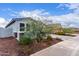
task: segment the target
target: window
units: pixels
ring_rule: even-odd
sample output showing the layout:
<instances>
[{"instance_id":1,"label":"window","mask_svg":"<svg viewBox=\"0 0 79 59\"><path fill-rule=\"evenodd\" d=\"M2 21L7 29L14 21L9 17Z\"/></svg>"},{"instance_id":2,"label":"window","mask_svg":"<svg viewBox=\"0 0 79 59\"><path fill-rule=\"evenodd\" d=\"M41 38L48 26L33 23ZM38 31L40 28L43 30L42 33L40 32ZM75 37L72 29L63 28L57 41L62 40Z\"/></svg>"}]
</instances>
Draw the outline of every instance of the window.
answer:
<instances>
[{"instance_id":1,"label":"window","mask_svg":"<svg viewBox=\"0 0 79 59\"><path fill-rule=\"evenodd\" d=\"M20 37L23 37L24 35L24 33L19 33Z\"/></svg>"},{"instance_id":2,"label":"window","mask_svg":"<svg viewBox=\"0 0 79 59\"><path fill-rule=\"evenodd\" d=\"M20 23L20 31L25 31L25 24L24 23Z\"/></svg>"},{"instance_id":3,"label":"window","mask_svg":"<svg viewBox=\"0 0 79 59\"><path fill-rule=\"evenodd\" d=\"M15 37L16 39L17 37L17 33L14 33Z\"/></svg>"},{"instance_id":4,"label":"window","mask_svg":"<svg viewBox=\"0 0 79 59\"><path fill-rule=\"evenodd\" d=\"M28 24L26 24L26 28L28 29L25 30L29 31L30 29L30 25Z\"/></svg>"}]
</instances>

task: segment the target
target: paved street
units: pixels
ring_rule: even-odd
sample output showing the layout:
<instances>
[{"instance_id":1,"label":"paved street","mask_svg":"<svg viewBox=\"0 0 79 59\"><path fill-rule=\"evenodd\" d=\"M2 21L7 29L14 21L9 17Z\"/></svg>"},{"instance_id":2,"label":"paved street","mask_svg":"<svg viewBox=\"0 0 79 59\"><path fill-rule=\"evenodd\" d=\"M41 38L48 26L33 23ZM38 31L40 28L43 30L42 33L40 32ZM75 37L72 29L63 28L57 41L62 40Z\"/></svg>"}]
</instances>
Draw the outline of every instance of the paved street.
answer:
<instances>
[{"instance_id":1,"label":"paved street","mask_svg":"<svg viewBox=\"0 0 79 59\"><path fill-rule=\"evenodd\" d=\"M65 40L59 43L49 47L40 51L36 53L31 55L32 56L79 56L79 34L76 35L78 36L71 38L73 39L68 38L68 40ZM62 37L63 37L63 36L62 35ZM64 37L64 39L65 39L65 38Z\"/></svg>"}]
</instances>

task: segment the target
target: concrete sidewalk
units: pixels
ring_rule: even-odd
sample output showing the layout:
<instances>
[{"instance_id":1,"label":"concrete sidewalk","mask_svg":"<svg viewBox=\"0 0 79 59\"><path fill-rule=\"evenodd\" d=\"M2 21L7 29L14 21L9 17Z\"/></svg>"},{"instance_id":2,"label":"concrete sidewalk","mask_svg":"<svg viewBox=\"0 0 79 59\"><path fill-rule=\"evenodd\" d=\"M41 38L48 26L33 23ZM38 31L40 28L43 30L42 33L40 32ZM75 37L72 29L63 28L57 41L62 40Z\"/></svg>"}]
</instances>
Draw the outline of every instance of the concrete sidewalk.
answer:
<instances>
[{"instance_id":1,"label":"concrete sidewalk","mask_svg":"<svg viewBox=\"0 0 79 59\"><path fill-rule=\"evenodd\" d=\"M72 37L73 36L67 36L61 35L51 34L51 37L54 38L60 38L62 40L67 40L72 39L76 37L77 37L78 34L72 34L76 36Z\"/></svg>"},{"instance_id":2,"label":"concrete sidewalk","mask_svg":"<svg viewBox=\"0 0 79 59\"><path fill-rule=\"evenodd\" d=\"M66 40L64 41L49 47L40 51L36 53L31 55L32 56L79 56L79 41L73 40Z\"/></svg>"}]
</instances>

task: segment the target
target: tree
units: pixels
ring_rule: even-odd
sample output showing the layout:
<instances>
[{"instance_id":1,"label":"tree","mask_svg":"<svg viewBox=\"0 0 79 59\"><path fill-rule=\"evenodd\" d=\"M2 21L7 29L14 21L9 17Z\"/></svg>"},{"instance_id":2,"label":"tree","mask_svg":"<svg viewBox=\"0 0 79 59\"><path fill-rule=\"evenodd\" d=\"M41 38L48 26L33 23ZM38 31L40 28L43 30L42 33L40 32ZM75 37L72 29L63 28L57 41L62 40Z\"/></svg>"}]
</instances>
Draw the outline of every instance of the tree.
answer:
<instances>
[{"instance_id":1,"label":"tree","mask_svg":"<svg viewBox=\"0 0 79 59\"><path fill-rule=\"evenodd\" d=\"M63 28L64 33L70 33L71 34L75 32L74 29L70 28Z\"/></svg>"},{"instance_id":2,"label":"tree","mask_svg":"<svg viewBox=\"0 0 79 59\"><path fill-rule=\"evenodd\" d=\"M25 38L29 38L29 42L28 40L29 43L30 39L34 41L35 39L38 43L39 42L45 38L46 38L46 37L50 32L49 26L48 26L42 22L38 20L29 19L27 22L27 24L26 31L24 36ZM24 41L26 40L28 39L24 39ZM22 39L22 41L23 41L23 40Z\"/></svg>"},{"instance_id":3,"label":"tree","mask_svg":"<svg viewBox=\"0 0 79 59\"><path fill-rule=\"evenodd\" d=\"M55 24L51 24L52 32L57 34L57 33L61 32L62 33L63 32L63 28L62 28L61 24L57 23L53 23Z\"/></svg>"}]
</instances>

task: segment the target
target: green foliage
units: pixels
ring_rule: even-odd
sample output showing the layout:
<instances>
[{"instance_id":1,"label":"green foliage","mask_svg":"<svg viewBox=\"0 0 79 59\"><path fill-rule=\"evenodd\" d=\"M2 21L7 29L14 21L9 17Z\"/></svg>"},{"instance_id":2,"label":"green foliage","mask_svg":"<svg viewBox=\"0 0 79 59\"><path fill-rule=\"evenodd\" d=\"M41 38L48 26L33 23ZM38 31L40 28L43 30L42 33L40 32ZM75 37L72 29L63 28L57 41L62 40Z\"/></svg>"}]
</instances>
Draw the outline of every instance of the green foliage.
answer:
<instances>
[{"instance_id":1,"label":"green foliage","mask_svg":"<svg viewBox=\"0 0 79 59\"><path fill-rule=\"evenodd\" d=\"M66 33L70 33L71 34L75 32L74 29L70 28L63 28L61 24L57 23L55 23L51 25L52 31L54 33L60 35L65 35Z\"/></svg>"},{"instance_id":2,"label":"green foliage","mask_svg":"<svg viewBox=\"0 0 79 59\"><path fill-rule=\"evenodd\" d=\"M62 27L60 23L54 23L53 25L52 23L52 27L58 29L62 28Z\"/></svg>"},{"instance_id":3,"label":"green foliage","mask_svg":"<svg viewBox=\"0 0 79 59\"><path fill-rule=\"evenodd\" d=\"M63 28L63 32L66 33L74 33L74 30L71 28Z\"/></svg>"},{"instance_id":4,"label":"green foliage","mask_svg":"<svg viewBox=\"0 0 79 59\"><path fill-rule=\"evenodd\" d=\"M58 32L55 34L61 35L65 35L65 33L63 32Z\"/></svg>"},{"instance_id":5,"label":"green foliage","mask_svg":"<svg viewBox=\"0 0 79 59\"><path fill-rule=\"evenodd\" d=\"M58 32L55 34L61 35L72 36L71 34L74 33L74 30L70 28L61 28L64 30L62 32Z\"/></svg>"},{"instance_id":6,"label":"green foliage","mask_svg":"<svg viewBox=\"0 0 79 59\"><path fill-rule=\"evenodd\" d=\"M28 28L28 31L26 30L25 36L30 36L32 40L33 39L36 39L38 43L39 42L44 38L42 37L45 37L50 31L46 29L48 29L47 25L44 24L40 21L36 21L32 20L28 22L29 27L28 25L26 29Z\"/></svg>"},{"instance_id":7,"label":"green foliage","mask_svg":"<svg viewBox=\"0 0 79 59\"><path fill-rule=\"evenodd\" d=\"M52 38L49 34L47 37L47 40L52 40Z\"/></svg>"},{"instance_id":8,"label":"green foliage","mask_svg":"<svg viewBox=\"0 0 79 59\"><path fill-rule=\"evenodd\" d=\"M36 41L39 42L45 38L46 36L48 40L52 40L52 37L47 34L50 34L51 33L53 28L55 28L56 31L56 29L59 30L62 28L61 25L56 25L53 27L52 28L53 24L52 26L44 24L44 23L38 20L38 21L31 19L32 20L28 20L26 26L27 24L26 29L26 31L23 37L21 37L20 42L22 44L28 44L32 43L32 40L35 40L36 43ZM58 32L60 33L57 34L64 34L62 33Z\"/></svg>"},{"instance_id":9,"label":"green foliage","mask_svg":"<svg viewBox=\"0 0 79 59\"><path fill-rule=\"evenodd\" d=\"M51 29L52 33L58 33L63 32L63 28L62 28L61 24L57 23L55 23L48 26L51 26Z\"/></svg>"},{"instance_id":10,"label":"green foliage","mask_svg":"<svg viewBox=\"0 0 79 59\"><path fill-rule=\"evenodd\" d=\"M20 42L19 43L23 45L28 45L32 43L32 39L30 37L26 36L21 36L20 38Z\"/></svg>"}]
</instances>

